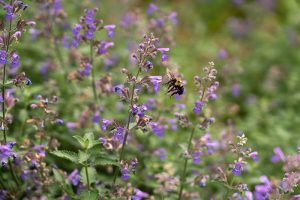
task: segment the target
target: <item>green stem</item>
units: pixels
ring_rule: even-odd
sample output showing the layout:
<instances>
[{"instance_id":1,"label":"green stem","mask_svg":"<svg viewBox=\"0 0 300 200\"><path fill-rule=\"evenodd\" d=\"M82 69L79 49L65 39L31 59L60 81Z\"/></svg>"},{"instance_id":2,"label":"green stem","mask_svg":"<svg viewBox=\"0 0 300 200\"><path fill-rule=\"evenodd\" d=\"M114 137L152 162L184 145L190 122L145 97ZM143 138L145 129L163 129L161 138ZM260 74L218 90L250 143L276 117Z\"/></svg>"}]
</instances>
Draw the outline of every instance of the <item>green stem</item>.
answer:
<instances>
[{"instance_id":1,"label":"green stem","mask_svg":"<svg viewBox=\"0 0 300 200\"><path fill-rule=\"evenodd\" d=\"M132 116L131 110L132 109L130 108L128 112L128 117L126 127L126 131L123 142L121 150L119 157L119 161L121 161L123 159L125 146L126 146L126 143L129 132L129 127ZM133 103L134 92L136 85L136 81L133 83L133 85L131 90L130 105L132 108ZM116 166L114 174L112 187L114 187L116 180L117 177L119 173L119 168L117 167ZM137 80L139 75L141 71L141 70L140 66L136 75L136 79Z\"/></svg>"},{"instance_id":2,"label":"green stem","mask_svg":"<svg viewBox=\"0 0 300 200\"><path fill-rule=\"evenodd\" d=\"M88 191L90 189L90 185L89 176L87 164L85 164L85 167L84 165L86 175L87 183Z\"/></svg>"},{"instance_id":3,"label":"green stem","mask_svg":"<svg viewBox=\"0 0 300 200\"><path fill-rule=\"evenodd\" d=\"M95 41L91 40L90 45L90 63L92 66L91 72L92 80L92 86L94 99L97 104L98 102L98 98L96 90L95 74L95 69L94 69L95 67L93 65L94 58L93 57L93 46L94 42Z\"/></svg>"},{"instance_id":4,"label":"green stem","mask_svg":"<svg viewBox=\"0 0 300 200\"><path fill-rule=\"evenodd\" d=\"M180 187L178 199L181 200L182 196L183 189L186 179L186 173L188 161L188 158L185 158L183 171L180 181ZM188 145L188 151L189 153L192 143L192 139L195 131L195 127L193 127L189 140Z\"/></svg>"}]
</instances>

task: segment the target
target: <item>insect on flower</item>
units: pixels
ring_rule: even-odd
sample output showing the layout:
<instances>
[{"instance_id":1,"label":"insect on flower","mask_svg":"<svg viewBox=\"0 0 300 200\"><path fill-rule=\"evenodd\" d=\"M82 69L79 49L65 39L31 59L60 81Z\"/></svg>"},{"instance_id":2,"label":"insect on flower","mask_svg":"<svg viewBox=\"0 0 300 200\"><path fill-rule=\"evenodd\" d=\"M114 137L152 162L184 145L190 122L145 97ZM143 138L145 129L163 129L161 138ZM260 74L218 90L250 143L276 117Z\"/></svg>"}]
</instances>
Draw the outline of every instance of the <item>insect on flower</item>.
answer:
<instances>
[{"instance_id":1,"label":"insect on flower","mask_svg":"<svg viewBox=\"0 0 300 200\"><path fill-rule=\"evenodd\" d=\"M172 72L168 72L168 74L166 76L167 81L166 83L168 91L166 92L170 94L170 98L171 97L176 94L181 95L184 93L184 83L182 79L177 75L176 75Z\"/></svg>"},{"instance_id":2,"label":"insect on flower","mask_svg":"<svg viewBox=\"0 0 300 200\"><path fill-rule=\"evenodd\" d=\"M26 77L25 72L23 72L21 73L14 78L16 79L13 79L13 84L17 85L16 86L21 88L25 86L23 85L32 85L32 83L29 78Z\"/></svg>"}]
</instances>

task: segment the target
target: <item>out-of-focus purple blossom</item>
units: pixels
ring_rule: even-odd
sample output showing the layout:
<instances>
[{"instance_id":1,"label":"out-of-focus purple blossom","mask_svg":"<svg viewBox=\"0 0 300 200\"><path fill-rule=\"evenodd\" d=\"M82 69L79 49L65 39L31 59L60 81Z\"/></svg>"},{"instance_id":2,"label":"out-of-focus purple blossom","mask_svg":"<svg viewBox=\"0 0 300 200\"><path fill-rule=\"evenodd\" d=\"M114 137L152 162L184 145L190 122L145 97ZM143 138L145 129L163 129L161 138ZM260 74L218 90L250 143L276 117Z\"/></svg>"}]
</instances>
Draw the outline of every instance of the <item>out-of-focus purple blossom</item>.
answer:
<instances>
[{"instance_id":1,"label":"out-of-focus purple blossom","mask_svg":"<svg viewBox=\"0 0 300 200\"><path fill-rule=\"evenodd\" d=\"M193 158L192 160L193 164L198 165L199 165L201 161L200 157L201 153L198 151L194 151L193 155L192 159Z\"/></svg>"},{"instance_id":2,"label":"out-of-focus purple blossom","mask_svg":"<svg viewBox=\"0 0 300 200\"><path fill-rule=\"evenodd\" d=\"M0 145L0 158L2 166L6 166L7 163L10 156L11 157L14 159L16 158L16 154L12 151L12 149L15 144L15 142L10 142L12 143L9 143L5 145Z\"/></svg>"},{"instance_id":3,"label":"out-of-focus purple blossom","mask_svg":"<svg viewBox=\"0 0 300 200\"><path fill-rule=\"evenodd\" d=\"M161 161L165 161L166 155L165 156L166 152L166 150L164 148L160 148L154 151L154 153L155 156L158 156Z\"/></svg>"},{"instance_id":4,"label":"out-of-focus purple blossom","mask_svg":"<svg viewBox=\"0 0 300 200\"><path fill-rule=\"evenodd\" d=\"M109 38L113 38L114 36L114 32L116 27L113 23L112 25L105 25L104 28L105 29L107 30L107 35Z\"/></svg>"},{"instance_id":5,"label":"out-of-focus purple blossom","mask_svg":"<svg viewBox=\"0 0 300 200\"><path fill-rule=\"evenodd\" d=\"M89 10L87 10L84 20L85 22L85 24L89 25L93 25L94 23L94 17L95 11L91 9Z\"/></svg>"},{"instance_id":6,"label":"out-of-focus purple blossom","mask_svg":"<svg viewBox=\"0 0 300 200\"><path fill-rule=\"evenodd\" d=\"M101 41L99 44L98 49L98 53L99 55L103 55L107 53L108 51L108 49L112 48L114 45L114 43L112 42Z\"/></svg>"},{"instance_id":7,"label":"out-of-focus purple blossom","mask_svg":"<svg viewBox=\"0 0 300 200\"><path fill-rule=\"evenodd\" d=\"M61 119L57 118L56 120L55 118L55 122L60 125L64 125L64 121Z\"/></svg>"},{"instance_id":8,"label":"out-of-focus purple blossom","mask_svg":"<svg viewBox=\"0 0 300 200\"><path fill-rule=\"evenodd\" d=\"M38 145L34 147L34 151L35 149L37 151L39 156L42 158L44 158L46 156L45 149L45 145Z\"/></svg>"},{"instance_id":9,"label":"out-of-focus purple blossom","mask_svg":"<svg viewBox=\"0 0 300 200\"><path fill-rule=\"evenodd\" d=\"M171 130L174 131L178 130L177 129L177 125L176 124L177 120L175 119L172 119L168 120L168 122L171 126Z\"/></svg>"},{"instance_id":10,"label":"out-of-focus purple blossom","mask_svg":"<svg viewBox=\"0 0 300 200\"><path fill-rule=\"evenodd\" d=\"M105 145L107 142L107 140L105 138L101 137L100 136L99 140L101 144Z\"/></svg>"},{"instance_id":11,"label":"out-of-focus purple blossom","mask_svg":"<svg viewBox=\"0 0 300 200\"><path fill-rule=\"evenodd\" d=\"M6 55L6 51L5 50L1 50L0 53L0 64L5 65L7 61Z\"/></svg>"},{"instance_id":12,"label":"out-of-focus purple blossom","mask_svg":"<svg viewBox=\"0 0 300 200\"><path fill-rule=\"evenodd\" d=\"M147 101L146 105L148 109L148 110L152 110L151 109L156 107L156 103L157 104L155 99L151 98L148 98Z\"/></svg>"},{"instance_id":13,"label":"out-of-focus purple blossom","mask_svg":"<svg viewBox=\"0 0 300 200\"><path fill-rule=\"evenodd\" d=\"M232 174L235 176L240 176L242 171L242 163L241 162L237 162L235 165L235 166L232 171Z\"/></svg>"},{"instance_id":14,"label":"out-of-focus purple blossom","mask_svg":"<svg viewBox=\"0 0 300 200\"><path fill-rule=\"evenodd\" d=\"M30 27L29 32L31 36L31 40L34 41L36 40L39 33L36 29L32 28L31 29Z\"/></svg>"},{"instance_id":15,"label":"out-of-focus purple blossom","mask_svg":"<svg viewBox=\"0 0 300 200\"><path fill-rule=\"evenodd\" d=\"M121 175L122 173L121 178L123 181L128 181L130 179L130 175L129 172L128 167L125 166L121 171Z\"/></svg>"},{"instance_id":16,"label":"out-of-focus purple blossom","mask_svg":"<svg viewBox=\"0 0 300 200\"><path fill-rule=\"evenodd\" d=\"M160 84L162 81L162 77L160 76L149 76L150 81L153 85L153 89L155 93L158 93L160 89Z\"/></svg>"},{"instance_id":17,"label":"out-of-focus purple blossom","mask_svg":"<svg viewBox=\"0 0 300 200\"><path fill-rule=\"evenodd\" d=\"M117 127L117 128L114 134L114 140L118 141L122 144L123 144L124 138L125 133L126 131L124 127Z\"/></svg>"},{"instance_id":18,"label":"out-of-focus purple blossom","mask_svg":"<svg viewBox=\"0 0 300 200\"><path fill-rule=\"evenodd\" d=\"M106 131L107 130L107 126L108 126L113 123L109 120L105 119L102 120L101 129L102 131Z\"/></svg>"},{"instance_id":19,"label":"out-of-focus purple blossom","mask_svg":"<svg viewBox=\"0 0 300 200\"><path fill-rule=\"evenodd\" d=\"M92 69L92 65L90 63L86 63L82 71L81 72L82 75L87 77L90 76L91 71Z\"/></svg>"},{"instance_id":20,"label":"out-of-focus purple blossom","mask_svg":"<svg viewBox=\"0 0 300 200\"><path fill-rule=\"evenodd\" d=\"M252 192L248 191L246 191L245 194L246 200L253 200L253 196Z\"/></svg>"},{"instance_id":21,"label":"out-of-focus purple blossom","mask_svg":"<svg viewBox=\"0 0 300 200\"><path fill-rule=\"evenodd\" d=\"M165 131L167 127L163 125L161 125L156 122L153 122L149 123L153 133L154 134L158 137L160 138L164 137Z\"/></svg>"},{"instance_id":22,"label":"out-of-focus purple blossom","mask_svg":"<svg viewBox=\"0 0 300 200\"><path fill-rule=\"evenodd\" d=\"M174 26L178 25L177 12L171 12L168 17L171 22Z\"/></svg>"},{"instance_id":23,"label":"out-of-focus purple blossom","mask_svg":"<svg viewBox=\"0 0 300 200\"><path fill-rule=\"evenodd\" d=\"M275 155L272 156L270 160L271 160L272 163L276 163L281 161L285 161L285 156L284 154L279 147L275 147L273 151Z\"/></svg>"},{"instance_id":24,"label":"out-of-focus purple blossom","mask_svg":"<svg viewBox=\"0 0 300 200\"><path fill-rule=\"evenodd\" d=\"M228 54L226 50L222 48L222 49L219 50L218 54L218 58L222 60L226 59L228 56Z\"/></svg>"},{"instance_id":25,"label":"out-of-focus purple blossom","mask_svg":"<svg viewBox=\"0 0 300 200\"><path fill-rule=\"evenodd\" d=\"M98 124L100 120L100 112L101 111L97 110L94 115L92 121L94 124Z\"/></svg>"},{"instance_id":26,"label":"out-of-focus purple blossom","mask_svg":"<svg viewBox=\"0 0 300 200\"><path fill-rule=\"evenodd\" d=\"M4 8L6 11L5 15L5 19L8 21L11 21L13 18L13 7L12 6L7 4L7 5L4 6Z\"/></svg>"},{"instance_id":27,"label":"out-of-focus purple blossom","mask_svg":"<svg viewBox=\"0 0 300 200\"><path fill-rule=\"evenodd\" d=\"M50 69L50 65L49 62L47 62L43 64L40 69L40 74L44 76L48 74L46 73L48 73Z\"/></svg>"},{"instance_id":28,"label":"out-of-focus purple blossom","mask_svg":"<svg viewBox=\"0 0 300 200\"><path fill-rule=\"evenodd\" d=\"M69 131L73 131L74 129L78 127L78 124L74 122L68 122L66 125Z\"/></svg>"},{"instance_id":29,"label":"out-of-focus purple blossom","mask_svg":"<svg viewBox=\"0 0 300 200\"><path fill-rule=\"evenodd\" d=\"M145 69L147 69L144 71L148 71L152 69L153 69L153 65L151 61L146 61L145 65Z\"/></svg>"},{"instance_id":30,"label":"out-of-focus purple blossom","mask_svg":"<svg viewBox=\"0 0 300 200\"><path fill-rule=\"evenodd\" d=\"M136 17L134 13L129 12L128 14L127 12L121 20L120 23L120 27L122 27L124 29L130 28L135 22L136 21Z\"/></svg>"},{"instance_id":31,"label":"out-of-focus purple blossom","mask_svg":"<svg viewBox=\"0 0 300 200\"><path fill-rule=\"evenodd\" d=\"M68 180L71 181L72 185L77 186L78 185L80 181L80 177L79 173L77 169L76 169L74 170L73 170L71 174L68 176Z\"/></svg>"},{"instance_id":32,"label":"out-of-focus purple blossom","mask_svg":"<svg viewBox=\"0 0 300 200\"><path fill-rule=\"evenodd\" d=\"M231 89L231 92L234 97L239 97L240 96L240 92L241 88L239 84L234 84Z\"/></svg>"},{"instance_id":33,"label":"out-of-focus purple blossom","mask_svg":"<svg viewBox=\"0 0 300 200\"><path fill-rule=\"evenodd\" d=\"M7 196L8 192L5 190L0 189L0 200L5 200ZM140 199L135 199L138 200Z\"/></svg>"},{"instance_id":34,"label":"out-of-focus purple blossom","mask_svg":"<svg viewBox=\"0 0 300 200\"><path fill-rule=\"evenodd\" d=\"M165 53L169 51L169 48L158 48L157 50L161 52L162 55L161 60L163 62L167 60L168 60L168 55L169 54Z\"/></svg>"},{"instance_id":35,"label":"out-of-focus purple blossom","mask_svg":"<svg viewBox=\"0 0 300 200\"><path fill-rule=\"evenodd\" d=\"M158 8L155 4L151 3L150 3L148 7L147 12L148 15L152 15L154 12L158 10Z\"/></svg>"},{"instance_id":36,"label":"out-of-focus purple blossom","mask_svg":"<svg viewBox=\"0 0 300 200\"><path fill-rule=\"evenodd\" d=\"M272 191L271 184L267 177L266 176L262 176L261 178L260 176L260 181L264 184L256 185L255 188L254 194L255 200L264 200L268 199L269 195L270 192Z\"/></svg>"},{"instance_id":37,"label":"out-of-focus purple blossom","mask_svg":"<svg viewBox=\"0 0 300 200\"><path fill-rule=\"evenodd\" d=\"M231 0L231 1L234 5L238 6L242 5L245 1L243 0Z\"/></svg>"},{"instance_id":38,"label":"out-of-focus purple blossom","mask_svg":"<svg viewBox=\"0 0 300 200\"><path fill-rule=\"evenodd\" d=\"M77 48L79 45L81 39L80 32L82 29L82 25L78 24L75 24L75 25L72 30L73 37L73 41L72 43L73 47Z\"/></svg>"},{"instance_id":39,"label":"out-of-focus purple blossom","mask_svg":"<svg viewBox=\"0 0 300 200\"><path fill-rule=\"evenodd\" d=\"M200 101L196 101L195 103L195 107L193 108L193 112L197 115L201 114L204 103Z\"/></svg>"},{"instance_id":40,"label":"out-of-focus purple blossom","mask_svg":"<svg viewBox=\"0 0 300 200\"><path fill-rule=\"evenodd\" d=\"M136 188L134 190L134 195L132 196L132 200L138 200L147 199L149 196L150 195Z\"/></svg>"},{"instance_id":41,"label":"out-of-focus purple blossom","mask_svg":"<svg viewBox=\"0 0 300 200\"><path fill-rule=\"evenodd\" d=\"M249 155L250 158L255 162L259 161L258 160L258 154L255 150L255 152L251 152Z\"/></svg>"},{"instance_id":42,"label":"out-of-focus purple blossom","mask_svg":"<svg viewBox=\"0 0 300 200\"><path fill-rule=\"evenodd\" d=\"M62 10L61 1L62 0L55 0L54 2L53 9L54 7L54 12L57 13L58 13Z\"/></svg>"},{"instance_id":43,"label":"out-of-focus purple blossom","mask_svg":"<svg viewBox=\"0 0 300 200\"><path fill-rule=\"evenodd\" d=\"M19 62L19 55L15 54L17 53L12 53L11 58L11 68L15 70L18 68L20 63Z\"/></svg>"}]
</instances>

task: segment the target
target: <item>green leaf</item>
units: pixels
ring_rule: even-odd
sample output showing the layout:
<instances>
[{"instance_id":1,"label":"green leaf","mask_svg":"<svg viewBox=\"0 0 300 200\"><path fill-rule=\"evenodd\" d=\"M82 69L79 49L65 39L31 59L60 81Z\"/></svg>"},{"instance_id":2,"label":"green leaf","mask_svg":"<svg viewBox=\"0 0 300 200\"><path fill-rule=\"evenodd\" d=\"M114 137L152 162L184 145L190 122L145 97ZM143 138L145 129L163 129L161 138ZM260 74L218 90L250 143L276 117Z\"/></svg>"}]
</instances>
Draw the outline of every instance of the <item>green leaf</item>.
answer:
<instances>
[{"instance_id":1,"label":"green leaf","mask_svg":"<svg viewBox=\"0 0 300 200\"><path fill-rule=\"evenodd\" d=\"M90 184L97 181L96 180L97 173L96 169L92 167L89 167L87 168L89 179ZM85 167L83 167L80 173L81 181L82 182L86 185L87 185L87 178L86 174Z\"/></svg>"},{"instance_id":2,"label":"green leaf","mask_svg":"<svg viewBox=\"0 0 300 200\"><path fill-rule=\"evenodd\" d=\"M53 168L52 170L54 175L55 180L59 182L64 182L65 181L65 177L59 172L59 170Z\"/></svg>"},{"instance_id":3,"label":"green leaf","mask_svg":"<svg viewBox=\"0 0 300 200\"><path fill-rule=\"evenodd\" d=\"M81 146L83 149L85 146L86 140L82 137L78 135L74 135L76 136L73 136L73 139L74 137Z\"/></svg>"},{"instance_id":4,"label":"green leaf","mask_svg":"<svg viewBox=\"0 0 300 200\"><path fill-rule=\"evenodd\" d=\"M111 165L118 166L118 164L116 160L116 159L104 157L96 157L93 163L91 163L95 166L101 165L99 166Z\"/></svg>"},{"instance_id":5,"label":"green leaf","mask_svg":"<svg viewBox=\"0 0 300 200\"><path fill-rule=\"evenodd\" d=\"M57 156L61 158L63 158L75 163L78 163L78 157L76 153L74 152L69 151L65 150L57 150L50 153L52 153L52 154Z\"/></svg>"},{"instance_id":6,"label":"green leaf","mask_svg":"<svg viewBox=\"0 0 300 200\"><path fill-rule=\"evenodd\" d=\"M84 163L90 158L90 154L87 153L83 151L79 151L78 156L79 163L83 164Z\"/></svg>"},{"instance_id":7,"label":"green leaf","mask_svg":"<svg viewBox=\"0 0 300 200\"><path fill-rule=\"evenodd\" d=\"M95 140L94 135L92 132L89 132L85 134L84 137L87 141L88 139L87 149L89 149L98 144L99 144L99 141L97 140Z\"/></svg>"},{"instance_id":8,"label":"green leaf","mask_svg":"<svg viewBox=\"0 0 300 200\"><path fill-rule=\"evenodd\" d=\"M82 191L80 194L80 199L83 200L97 200L98 198L98 191L96 190L84 190L86 191Z\"/></svg>"}]
</instances>

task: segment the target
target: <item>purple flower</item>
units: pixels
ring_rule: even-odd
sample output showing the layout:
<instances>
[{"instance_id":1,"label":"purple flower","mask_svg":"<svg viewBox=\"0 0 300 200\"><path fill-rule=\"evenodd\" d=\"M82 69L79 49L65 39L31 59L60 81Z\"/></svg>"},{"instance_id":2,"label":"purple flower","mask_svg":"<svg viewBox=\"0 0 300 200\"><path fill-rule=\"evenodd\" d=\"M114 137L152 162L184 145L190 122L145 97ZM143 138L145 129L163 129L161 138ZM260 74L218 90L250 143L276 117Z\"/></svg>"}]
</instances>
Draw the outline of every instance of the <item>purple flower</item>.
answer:
<instances>
[{"instance_id":1,"label":"purple flower","mask_svg":"<svg viewBox=\"0 0 300 200\"><path fill-rule=\"evenodd\" d=\"M171 130L174 131L178 130L177 129L177 125L176 124L177 120L175 119L172 119L168 120L168 122L171 126Z\"/></svg>"},{"instance_id":2,"label":"purple flower","mask_svg":"<svg viewBox=\"0 0 300 200\"><path fill-rule=\"evenodd\" d=\"M68 122L66 125L69 131L72 131L79 126L78 125L76 122Z\"/></svg>"},{"instance_id":3,"label":"purple flower","mask_svg":"<svg viewBox=\"0 0 300 200\"><path fill-rule=\"evenodd\" d=\"M107 35L109 38L113 38L114 36L114 31L116 27L116 26L112 24L113 25L105 25L104 28L105 29L107 30Z\"/></svg>"},{"instance_id":4,"label":"purple flower","mask_svg":"<svg viewBox=\"0 0 300 200\"><path fill-rule=\"evenodd\" d=\"M11 68L14 69L18 68L19 66L19 55L18 55L15 53L14 52L11 56Z\"/></svg>"},{"instance_id":5,"label":"purple flower","mask_svg":"<svg viewBox=\"0 0 300 200\"><path fill-rule=\"evenodd\" d=\"M61 0L55 0L54 3L54 7L53 5L54 11L55 13L59 13L62 9L61 4Z\"/></svg>"},{"instance_id":6,"label":"purple flower","mask_svg":"<svg viewBox=\"0 0 300 200\"><path fill-rule=\"evenodd\" d=\"M151 61L146 61L145 66L146 71L150 71L149 70L153 69L153 65Z\"/></svg>"},{"instance_id":7,"label":"purple flower","mask_svg":"<svg viewBox=\"0 0 300 200\"><path fill-rule=\"evenodd\" d=\"M258 154L255 150L255 152L251 152L249 155L250 158L255 162L259 161L258 160Z\"/></svg>"},{"instance_id":8,"label":"purple flower","mask_svg":"<svg viewBox=\"0 0 300 200\"><path fill-rule=\"evenodd\" d=\"M6 56L6 51L5 50L1 50L0 53L0 64L5 65L7 61Z\"/></svg>"},{"instance_id":9,"label":"purple flower","mask_svg":"<svg viewBox=\"0 0 300 200\"><path fill-rule=\"evenodd\" d=\"M177 13L175 12L174 12L170 13L170 15L168 17L172 24L175 26L178 24Z\"/></svg>"},{"instance_id":10,"label":"purple flower","mask_svg":"<svg viewBox=\"0 0 300 200\"><path fill-rule=\"evenodd\" d=\"M79 184L80 180L80 176L77 169L73 170L72 173L68 176L68 180L71 181L72 185L77 186Z\"/></svg>"},{"instance_id":11,"label":"purple flower","mask_svg":"<svg viewBox=\"0 0 300 200\"><path fill-rule=\"evenodd\" d=\"M158 8L155 4L151 3L150 3L148 7L147 12L148 15L152 15L154 12L158 10Z\"/></svg>"},{"instance_id":12,"label":"purple flower","mask_svg":"<svg viewBox=\"0 0 300 200\"><path fill-rule=\"evenodd\" d=\"M89 76L91 72L92 66L90 63L86 63L83 70L81 72L82 75L87 77L88 76Z\"/></svg>"},{"instance_id":13,"label":"purple flower","mask_svg":"<svg viewBox=\"0 0 300 200\"><path fill-rule=\"evenodd\" d=\"M0 145L0 158L2 166L5 166L7 164L9 156L10 158L11 156L14 160L16 158L16 154L11 150L15 144L15 142L11 142L4 145Z\"/></svg>"},{"instance_id":14,"label":"purple flower","mask_svg":"<svg viewBox=\"0 0 300 200\"><path fill-rule=\"evenodd\" d=\"M10 5L5 5L4 8L6 11L5 18L7 21L11 21L13 17L13 7Z\"/></svg>"},{"instance_id":15,"label":"purple flower","mask_svg":"<svg viewBox=\"0 0 300 200\"><path fill-rule=\"evenodd\" d=\"M108 127L111 123L112 125L112 122L106 119L103 119L102 122L101 129L102 131L106 131L107 129L107 125Z\"/></svg>"},{"instance_id":16,"label":"purple flower","mask_svg":"<svg viewBox=\"0 0 300 200\"><path fill-rule=\"evenodd\" d=\"M151 128L153 133L154 134L158 137L160 138L164 137L166 126L161 125L155 122L151 122L150 125Z\"/></svg>"},{"instance_id":17,"label":"purple flower","mask_svg":"<svg viewBox=\"0 0 300 200\"><path fill-rule=\"evenodd\" d=\"M160 89L160 84L162 81L162 77L160 76L149 76L150 81L153 85L153 89L155 93L158 93Z\"/></svg>"},{"instance_id":18,"label":"purple flower","mask_svg":"<svg viewBox=\"0 0 300 200\"><path fill-rule=\"evenodd\" d=\"M155 156L158 156L161 161L164 161L166 157L165 153L166 155L166 153L165 149L161 148L160 148L154 151L154 153Z\"/></svg>"},{"instance_id":19,"label":"purple flower","mask_svg":"<svg viewBox=\"0 0 300 200\"><path fill-rule=\"evenodd\" d=\"M152 98L149 98L147 101L146 107L147 105L148 110L152 110L151 109L156 107L156 100Z\"/></svg>"},{"instance_id":20,"label":"purple flower","mask_svg":"<svg viewBox=\"0 0 300 200\"><path fill-rule=\"evenodd\" d=\"M254 194L255 200L264 200L268 199L269 195L269 194L271 191L272 190L270 181L268 179L266 176L262 176L261 178L260 176L260 181L264 184L256 185L255 188Z\"/></svg>"},{"instance_id":21,"label":"purple flower","mask_svg":"<svg viewBox=\"0 0 300 200\"><path fill-rule=\"evenodd\" d=\"M234 97L236 97L240 96L240 92L241 88L239 84L234 84L231 89L231 92Z\"/></svg>"},{"instance_id":22,"label":"purple flower","mask_svg":"<svg viewBox=\"0 0 300 200\"><path fill-rule=\"evenodd\" d=\"M204 103L200 101L196 101L195 104L195 108L194 106L193 112L197 115L199 115L201 113L203 105L204 105Z\"/></svg>"},{"instance_id":23,"label":"purple flower","mask_svg":"<svg viewBox=\"0 0 300 200\"><path fill-rule=\"evenodd\" d=\"M136 115L138 112L138 106L135 104L134 103L131 109L132 115Z\"/></svg>"},{"instance_id":24,"label":"purple flower","mask_svg":"<svg viewBox=\"0 0 300 200\"><path fill-rule=\"evenodd\" d=\"M141 105L139 110L141 110L137 113L140 118L142 118L144 116L144 112L148 110L148 109L145 105Z\"/></svg>"},{"instance_id":25,"label":"purple flower","mask_svg":"<svg viewBox=\"0 0 300 200\"><path fill-rule=\"evenodd\" d=\"M94 21L94 17L95 11L93 10L87 10L85 17L85 19L84 20L87 25L93 25Z\"/></svg>"},{"instance_id":26,"label":"purple flower","mask_svg":"<svg viewBox=\"0 0 300 200\"><path fill-rule=\"evenodd\" d=\"M118 85L114 87L114 91L119 97L124 98L125 96L123 92L124 86L122 85Z\"/></svg>"},{"instance_id":27,"label":"purple flower","mask_svg":"<svg viewBox=\"0 0 300 200\"><path fill-rule=\"evenodd\" d=\"M134 191L134 195L132 196L132 200L142 200L144 197L145 199L149 197L149 194L146 193L141 191L141 190L135 188Z\"/></svg>"},{"instance_id":28,"label":"purple flower","mask_svg":"<svg viewBox=\"0 0 300 200\"><path fill-rule=\"evenodd\" d=\"M121 127L117 127L117 129L114 134L114 140L118 140L122 145L123 143L124 137L126 130L125 132L125 128Z\"/></svg>"},{"instance_id":29,"label":"purple flower","mask_svg":"<svg viewBox=\"0 0 300 200\"><path fill-rule=\"evenodd\" d=\"M158 48L157 50L161 52L162 56L162 62L166 61L167 59L168 61L168 55L169 54L165 53L169 51L169 48Z\"/></svg>"},{"instance_id":30,"label":"purple flower","mask_svg":"<svg viewBox=\"0 0 300 200\"><path fill-rule=\"evenodd\" d=\"M96 26L93 24L89 25L88 24L88 29L85 33L85 35L86 39L91 40L94 38L94 33L96 29Z\"/></svg>"},{"instance_id":31,"label":"purple flower","mask_svg":"<svg viewBox=\"0 0 300 200\"><path fill-rule=\"evenodd\" d=\"M227 58L228 56L228 54L226 50L222 48L222 49L219 50L218 54L218 58L222 60Z\"/></svg>"},{"instance_id":32,"label":"purple flower","mask_svg":"<svg viewBox=\"0 0 300 200\"><path fill-rule=\"evenodd\" d=\"M96 124L99 123L100 119L100 112L101 111L97 110L94 115L92 121L95 125Z\"/></svg>"},{"instance_id":33,"label":"purple flower","mask_svg":"<svg viewBox=\"0 0 300 200\"><path fill-rule=\"evenodd\" d=\"M246 191L245 194L246 200L253 200L253 196L252 192L248 191Z\"/></svg>"},{"instance_id":34,"label":"purple flower","mask_svg":"<svg viewBox=\"0 0 300 200\"><path fill-rule=\"evenodd\" d=\"M138 165L138 161L136 158L134 159L130 162L130 165L132 173L135 173L137 165Z\"/></svg>"},{"instance_id":35,"label":"purple flower","mask_svg":"<svg viewBox=\"0 0 300 200\"><path fill-rule=\"evenodd\" d=\"M107 142L107 140L105 138L101 137L100 136L99 140L101 144L105 145Z\"/></svg>"},{"instance_id":36,"label":"purple flower","mask_svg":"<svg viewBox=\"0 0 300 200\"><path fill-rule=\"evenodd\" d=\"M279 147L275 147L273 151L275 155L274 154L271 158L271 162L273 163L276 163L280 161L285 161L285 156Z\"/></svg>"},{"instance_id":37,"label":"purple flower","mask_svg":"<svg viewBox=\"0 0 300 200\"><path fill-rule=\"evenodd\" d=\"M121 175L122 173L121 178L123 181L127 181L131 178L130 177L129 171L127 167L124 167L121 171Z\"/></svg>"},{"instance_id":38,"label":"purple flower","mask_svg":"<svg viewBox=\"0 0 300 200\"><path fill-rule=\"evenodd\" d=\"M98 54L101 55L106 54L108 51L108 49L113 47L114 45L114 43L112 42L101 41L99 44L98 49Z\"/></svg>"},{"instance_id":39,"label":"purple flower","mask_svg":"<svg viewBox=\"0 0 300 200\"><path fill-rule=\"evenodd\" d=\"M55 118L55 122L60 125L64 125L64 121L61 119L57 118L56 120Z\"/></svg>"},{"instance_id":40,"label":"purple flower","mask_svg":"<svg viewBox=\"0 0 300 200\"><path fill-rule=\"evenodd\" d=\"M81 29L82 31L82 25L78 24L75 24L72 30L72 33L74 37L78 37L80 34Z\"/></svg>"},{"instance_id":41,"label":"purple flower","mask_svg":"<svg viewBox=\"0 0 300 200\"><path fill-rule=\"evenodd\" d=\"M232 171L233 175L236 176L240 176L241 175L242 167L242 163L241 162L237 162L235 165L234 169Z\"/></svg>"},{"instance_id":42,"label":"purple flower","mask_svg":"<svg viewBox=\"0 0 300 200\"><path fill-rule=\"evenodd\" d=\"M199 165L201 161L200 156L201 153L199 151L195 151L193 154L193 164L198 165Z\"/></svg>"}]
</instances>

